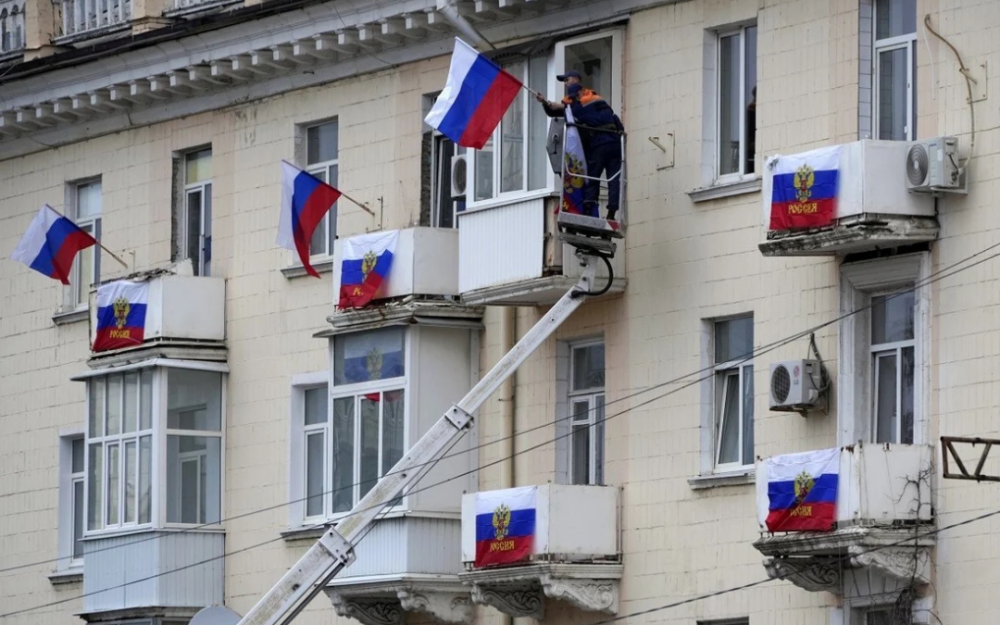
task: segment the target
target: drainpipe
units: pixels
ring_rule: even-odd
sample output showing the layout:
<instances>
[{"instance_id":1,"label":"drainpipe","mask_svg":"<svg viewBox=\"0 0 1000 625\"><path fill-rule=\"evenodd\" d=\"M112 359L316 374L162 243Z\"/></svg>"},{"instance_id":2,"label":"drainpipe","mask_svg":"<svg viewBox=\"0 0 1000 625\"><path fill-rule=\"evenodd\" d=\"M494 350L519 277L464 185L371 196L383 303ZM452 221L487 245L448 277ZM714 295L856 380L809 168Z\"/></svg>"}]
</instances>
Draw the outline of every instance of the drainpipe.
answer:
<instances>
[{"instance_id":1,"label":"drainpipe","mask_svg":"<svg viewBox=\"0 0 1000 625\"><path fill-rule=\"evenodd\" d=\"M502 439L500 443L500 489L512 488L515 484L513 449L515 403L516 373L512 373L502 384L500 388L501 414L501 426L499 434ZM501 308L500 329L500 346L501 354L509 353L516 344L516 316L517 308L512 306L505 306Z\"/></svg>"},{"instance_id":2,"label":"drainpipe","mask_svg":"<svg viewBox=\"0 0 1000 625\"><path fill-rule=\"evenodd\" d=\"M474 43L476 47L483 51L497 49L486 38L481 35L469 21L463 16L455 5L453 0L437 0L437 11L439 12L468 39Z\"/></svg>"}]
</instances>

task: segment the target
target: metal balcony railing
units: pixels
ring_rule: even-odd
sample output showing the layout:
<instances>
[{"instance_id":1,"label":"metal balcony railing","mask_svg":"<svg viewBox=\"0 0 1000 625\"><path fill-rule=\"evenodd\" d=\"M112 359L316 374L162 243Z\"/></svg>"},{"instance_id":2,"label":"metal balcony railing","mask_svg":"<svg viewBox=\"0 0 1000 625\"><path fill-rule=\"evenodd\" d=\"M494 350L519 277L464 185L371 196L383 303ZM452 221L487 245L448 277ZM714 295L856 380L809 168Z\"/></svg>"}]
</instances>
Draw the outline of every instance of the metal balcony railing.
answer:
<instances>
[{"instance_id":1,"label":"metal balcony railing","mask_svg":"<svg viewBox=\"0 0 1000 625\"><path fill-rule=\"evenodd\" d=\"M24 0L0 0L0 56L24 48L25 42Z\"/></svg>"},{"instance_id":2,"label":"metal balcony railing","mask_svg":"<svg viewBox=\"0 0 1000 625\"><path fill-rule=\"evenodd\" d=\"M107 28L127 23L132 17L132 0L62 0L62 37L87 33L96 33Z\"/></svg>"}]
</instances>

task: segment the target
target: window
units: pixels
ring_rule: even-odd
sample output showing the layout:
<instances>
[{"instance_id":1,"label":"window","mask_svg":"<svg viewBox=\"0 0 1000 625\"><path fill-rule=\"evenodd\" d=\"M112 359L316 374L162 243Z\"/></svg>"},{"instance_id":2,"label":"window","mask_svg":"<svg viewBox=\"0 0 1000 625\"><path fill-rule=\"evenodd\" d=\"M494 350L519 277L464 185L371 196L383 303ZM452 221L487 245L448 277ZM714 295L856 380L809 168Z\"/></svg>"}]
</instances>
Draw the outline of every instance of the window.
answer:
<instances>
[{"instance_id":1,"label":"window","mask_svg":"<svg viewBox=\"0 0 1000 625\"><path fill-rule=\"evenodd\" d=\"M181 198L178 204L178 213L175 218L176 247L174 259L190 259L195 275L209 276L211 272L212 206L212 152L210 148L184 154L182 160L182 181Z\"/></svg>"},{"instance_id":2,"label":"window","mask_svg":"<svg viewBox=\"0 0 1000 625\"><path fill-rule=\"evenodd\" d=\"M755 174L755 158L757 55L757 27L752 25L720 33L718 39L718 145L717 174L719 178L738 177Z\"/></svg>"},{"instance_id":3,"label":"window","mask_svg":"<svg viewBox=\"0 0 1000 625\"><path fill-rule=\"evenodd\" d=\"M873 428L876 434L875 442L913 444L914 423L914 368L915 362L914 293L910 291L893 295L876 295L872 297L871 320L871 364L873 388Z\"/></svg>"},{"instance_id":4,"label":"window","mask_svg":"<svg viewBox=\"0 0 1000 625\"><path fill-rule=\"evenodd\" d=\"M176 368L142 368L90 378L88 382L88 419L85 464L87 531L95 531L167 524L207 524L221 522L222 440L222 374L217 371ZM166 476L159 477L159 466L166 470ZM155 407L165 405L166 415ZM165 391L166 404L153 396L162 398ZM161 518L153 518L156 510Z\"/></svg>"},{"instance_id":5,"label":"window","mask_svg":"<svg viewBox=\"0 0 1000 625\"><path fill-rule=\"evenodd\" d=\"M305 128L306 150L306 171L335 188L338 183L339 149L339 126L337 121L332 121ZM333 256L337 227L337 205L335 204L316 228L310 244L310 256Z\"/></svg>"},{"instance_id":6,"label":"window","mask_svg":"<svg viewBox=\"0 0 1000 625\"><path fill-rule=\"evenodd\" d=\"M444 228L458 228L458 214L466 210L466 197L464 192L468 178L467 160L456 164L455 157L465 155L467 151L465 147L455 145L452 141L425 123L421 141L421 208L420 225L424 226ZM423 96L423 112L424 118L439 97L440 93ZM453 168L456 174L453 181Z\"/></svg>"},{"instance_id":7,"label":"window","mask_svg":"<svg viewBox=\"0 0 1000 625\"><path fill-rule=\"evenodd\" d=\"M876 137L882 140L912 140L915 136L915 79L917 34L916 29L916 0L875 0L874 13L874 110Z\"/></svg>"},{"instance_id":8,"label":"window","mask_svg":"<svg viewBox=\"0 0 1000 625\"><path fill-rule=\"evenodd\" d=\"M102 185L101 179L70 184L69 193L69 212L74 221L85 231L99 240L101 235ZM99 282L100 270L100 246L92 246L82 250L77 256L71 269L69 304L71 308L76 309L88 306L90 286Z\"/></svg>"},{"instance_id":9,"label":"window","mask_svg":"<svg viewBox=\"0 0 1000 625\"><path fill-rule=\"evenodd\" d=\"M60 437L60 481L59 506L60 510L59 533L59 552L60 560L57 568L62 571L81 567L83 562L83 545L82 540L85 528L85 440L82 432Z\"/></svg>"},{"instance_id":10,"label":"window","mask_svg":"<svg viewBox=\"0 0 1000 625\"><path fill-rule=\"evenodd\" d=\"M715 386L713 410L715 418L715 471L734 470L752 465L754 461L754 401L752 353L753 349L753 316L716 321L714 327Z\"/></svg>"},{"instance_id":11,"label":"window","mask_svg":"<svg viewBox=\"0 0 1000 625\"><path fill-rule=\"evenodd\" d=\"M571 430L569 450L569 477L572 484L604 484L605 350L603 342L591 342L571 345L570 352L569 400L571 418L570 423Z\"/></svg>"}]
</instances>

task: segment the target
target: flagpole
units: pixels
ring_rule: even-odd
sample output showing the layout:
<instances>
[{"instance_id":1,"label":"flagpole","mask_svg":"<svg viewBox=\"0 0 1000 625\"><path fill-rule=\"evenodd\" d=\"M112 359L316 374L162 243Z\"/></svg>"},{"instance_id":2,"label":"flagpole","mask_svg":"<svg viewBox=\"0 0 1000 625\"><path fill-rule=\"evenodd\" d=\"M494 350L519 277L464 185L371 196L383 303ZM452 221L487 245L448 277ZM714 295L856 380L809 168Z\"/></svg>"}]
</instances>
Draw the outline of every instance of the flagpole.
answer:
<instances>
[{"instance_id":1,"label":"flagpole","mask_svg":"<svg viewBox=\"0 0 1000 625\"><path fill-rule=\"evenodd\" d=\"M129 268L126 262L124 261L113 252L105 246L95 237L94 238L98 246L106 252L124 267L129 270ZM64 215L60 213L50 205L46 205L54 212L62 217L69 219Z\"/></svg>"},{"instance_id":2,"label":"flagpole","mask_svg":"<svg viewBox=\"0 0 1000 625\"><path fill-rule=\"evenodd\" d=\"M373 217L375 217L374 211L366 205L354 199L345 193L337 189L340 194L340 196L355 204L367 212ZM315 178L317 177L312 174L306 172L293 163L292 163L282 158L282 162L283 162ZM324 184L333 187L328 183L324 182Z\"/></svg>"}]
</instances>

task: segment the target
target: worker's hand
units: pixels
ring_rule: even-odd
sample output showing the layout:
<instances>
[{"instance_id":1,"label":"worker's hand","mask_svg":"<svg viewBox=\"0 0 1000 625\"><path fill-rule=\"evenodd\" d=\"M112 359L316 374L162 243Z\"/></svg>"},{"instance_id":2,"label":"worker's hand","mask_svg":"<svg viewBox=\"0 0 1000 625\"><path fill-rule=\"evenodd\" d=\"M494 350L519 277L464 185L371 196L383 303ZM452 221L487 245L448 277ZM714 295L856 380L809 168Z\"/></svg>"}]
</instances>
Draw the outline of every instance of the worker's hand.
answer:
<instances>
[{"instance_id":1,"label":"worker's hand","mask_svg":"<svg viewBox=\"0 0 1000 625\"><path fill-rule=\"evenodd\" d=\"M547 103L547 101L540 93L536 93L535 97L538 102L543 103Z\"/></svg>"}]
</instances>

